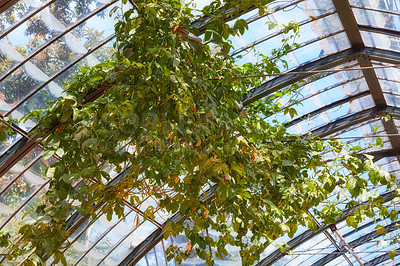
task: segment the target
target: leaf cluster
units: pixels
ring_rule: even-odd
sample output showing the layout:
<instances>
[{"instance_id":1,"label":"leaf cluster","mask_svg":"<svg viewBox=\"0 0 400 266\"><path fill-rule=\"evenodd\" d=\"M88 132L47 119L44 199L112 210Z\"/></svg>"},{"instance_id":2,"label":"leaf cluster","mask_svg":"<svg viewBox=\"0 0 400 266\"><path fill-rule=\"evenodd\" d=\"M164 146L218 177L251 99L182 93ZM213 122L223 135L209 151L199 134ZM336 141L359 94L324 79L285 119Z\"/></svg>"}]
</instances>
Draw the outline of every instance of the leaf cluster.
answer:
<instances>
[{"instance_id":1,"label":"leaf cluster","mask_svg":"<svg viewBox=\"0 0 400 266\"><path fill-rule=\"evenodd\" d=\"M197 31L190 26L193 21L192 9L176 0L161 1L138 1L133 8L124 13L115 24L116 38L114 59L84 70L66 90L67 96L57 102L40 121L40 132L52 132L44 141L46 158L56 154L62 158L46 170L51 180L46 203L35 210L42 216L32 223L22 226L19 232L24 238L10 250L10 259L24 254L26 263L43 263L43 250L47 257L54 256L56 262L67 263L61 252L70 244L61 246L70 233L66 226L68 217L74 212L96 218L96 211L101 210L110 221L113 216L124 217L124 205L141 206L143 198L153 197L159 206L146 208L144 219L153 219L160 208L170 214L178 214L183 218L167 224L164 229L165 236L184 234L190 241L185 248L174 246L168 249L168 258L174 257L179 262L195 255L212 265L215 259L222 259L228 255L227 246L239 246L243 264L248 265L259 260L261 252L275 239L285 234L293 237L299 225L318 229L309 210L314 208L317 215L327 223L334 223L341 210L333 204L321 205L333 191L347 188L351 200L348 207L356 210L347 223L356 225L365 216L371 217L373 209L379 205L379 195L368 195L367 181L360 176L368 171L373 183L386 185L391 188L397 186L392 176L376 169L370 159L362 160L355 155L337 156L340 160L327 164L321 153L333 150L339 154L346 150L344 145L333 141L329 143L290 135L282 124L268 124L260 117L261 113L272 113L279 109L272 100L261 101L247 108L247 115L243 115L238 108L243 92L250 87L260 85L261 79L238 79L234 77L263 72L278 73L277 60L291 49L285 40L282 50L276 51L272 59L264 58L262 66L249 64L239 68L230 54L229 37L244 32L247 23L239 19L231 29L225 21L253 5L260 8L260 15L266 10L265 1L216 1L202 11L209 25L205 32L204 41L213 43L214 48L191 36ZM97 91L103 94L93 102L87 101L87 95ZM117 173L117 177L110 175L110 169ZM288 30L298 29L292 25Z\"/></svg>"}]
</instances>

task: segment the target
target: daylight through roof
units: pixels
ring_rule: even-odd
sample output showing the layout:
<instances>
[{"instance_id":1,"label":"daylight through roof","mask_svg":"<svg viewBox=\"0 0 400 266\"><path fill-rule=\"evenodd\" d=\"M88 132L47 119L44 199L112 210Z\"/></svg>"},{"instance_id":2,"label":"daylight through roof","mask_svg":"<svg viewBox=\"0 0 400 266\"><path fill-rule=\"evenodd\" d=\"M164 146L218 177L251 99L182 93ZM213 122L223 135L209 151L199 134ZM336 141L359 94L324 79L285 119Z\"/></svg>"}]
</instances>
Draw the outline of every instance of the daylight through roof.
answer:
<instances>
[{"instance_id":1,"label":"daylight through roof","mask_svg":"<svg viewBox=\"0 0 400 266\"><path fill-rule=\"evenodd\" d=\"M271 50L280 45L281 39L288 36L280 27L268 27L269 22L287 24L294 20L299 26L298 44L284 57L288 66L280 65L281 70L291 75L272 76L259 86L250 89L241 102L244 107L296 82L300 85L299 90L287 97L280 99L282 106L293 105L295 99L297 114L292 118L283 111L271 117L265 117L266 121L278 120L284 123L290 133L306 136L310 133L319 137L340 139L350 145L361 147L360 153L373 155L377 164L394 175L399 176L400 141L400 3L396 0L275 0L270 3L271 13L260 16L256 10L248 10L239 16L248 22L250 28L242 36L232 38L233 53L243 56L236 61L239 65L260 60L260 53L271 57ZM6 0L0 6L0 122L16 132L0 145L0 229L15 232L18 220L35 219L34 215L24 213L41 203L50 181L45 178L45 169L57 160L57 155L47 157L37 139L41 136L29 134L37 124L32 118L15 124L10 118L18 119L34 110L49 108L49 102L63 96L64 84L70 82L79 67L93 66L111 57L113 52L115 17L109 17L110 10L122 3L118 0ZM185 235L163 239L163 229L169 220L185 219L178 214L171 216L159 209L155 220L144 220L144 211L148 206L159 207L152 197L142 198L143 204L136 206L125 200L125 219L114 217L109 221L101 211L101 205L96 206L99 218L95 220L77 213L71 214L68 223L69 241L74 243L65 250L68 265L176 265L175 260L167 261L166 250L171 244L185 246L187 242ZM381 265L389 263L398 264L400 258L396 252L393 262L389 257L389 251L400 251L400 244L389 244L387 240L398 235L397 222L378 218L363 221L357 230L347 225L346 219L352 212L346 209L347 201L344 199L338 203L344 214L338 217L334 226L317 220L318 228L316 232L300 226L293 238L285 236L275 240L262 254L258 265ZM216 265L242 265L238 249L232 248L223 260L216 260ZM370 190L381 194L386 204L394 198L393 193L371 183ZM113 178L107 186L125 177L110 167L106 169ZM182 265L202 265L201 259L191 258ZM378 224L386 228L387 236L378 235L375 230ZM102 93L94 92L84 98L90 103ZM383 148L379 149L368 144L376 141L379 135ZM279 246L285 243L290 246L291 252L282 252ZM191 25L202 29L204 23L200 19ZM212 189L203 193L204 198L212 197ZM119 148L121 152L130 148L127 143ZM208 3L204 0L197 3L200 8ZM398 210L400 205L392 205L389 209ZM380 119L391 114L392 120ZM0 263L7 263L0 254ZM129 9L130 2L122 8ZM322 70L341 70L330 72Z\"/></svg>"}]
</instances>

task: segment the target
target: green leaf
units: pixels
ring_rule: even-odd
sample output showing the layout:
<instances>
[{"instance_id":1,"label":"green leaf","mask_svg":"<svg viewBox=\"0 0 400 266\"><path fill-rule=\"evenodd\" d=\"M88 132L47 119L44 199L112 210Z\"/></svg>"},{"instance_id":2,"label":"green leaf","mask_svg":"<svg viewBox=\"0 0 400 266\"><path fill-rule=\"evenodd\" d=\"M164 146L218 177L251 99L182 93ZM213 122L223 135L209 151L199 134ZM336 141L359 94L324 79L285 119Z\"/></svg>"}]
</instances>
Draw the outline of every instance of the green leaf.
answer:
<instances>
[{"instance_id":1,"label":"green leaf","mask_svg":"<svg viewBox=\"0 0 400 266\"><path fill-rule=\"evenodd\" d=\"M54 246L53 243L52 239L50 239L44 238L42 242L44 247L46 250L46 252L50 253L52 250Z\"/></svg>"},{"instance_id":2,"label":"green leaf","mask_svg":"<svg viewBox=\"0 0 400 266\"><path fill-rule=\"evenodd\" d=\"M61 117L60 120L61 123L65 123L71 116L73 111L70 109L67 110L63 112Z\"/></svg>"},{"instance_id":3,"label":"green leaf","mask_svg":"<svg viewBox=\"0 0 400 266\"><path fill-rule=\"evenodd\" d=\"M347 188L350 193L353 197L357 197L358 196L360 192L360 188L358 184L358 180L356 178L352 177L350 177L347 182L346 185Z\"/></svg>"},{"instance_id":4,"label":"green leaf","mask_svg":"<svg viewBox=\"0 0 400 266\"><path fill-rule=\"evenodd\" d=\"M287 160L283 160L282 163L283 166L292 166L293 165L292 161Z\"/></svg>"},{"instance_id":5,"label":"green leaf","mask_svg":"<svg viewBox=\"0 0 400 266\"><path fill-rule=\"evenodd\" d=\"M308 228L314 232L316 232L318 230L318 226L317 225L314 221L310 220L308 222Z\"/></svg>"},{"instance_id":6,"label":"green leaf","mask_svg":"<svg viewBox=\"0 0 400 266\"><path fill-rule=\"evenodd\" d=\"M46 160L50 159L54 154L54 150L45 150L42 155L43 159Z\"/></svg>"},{"instance_id":7,"label":"green leaf","mask_svg":"<svg viewBox=\"0 0 400 266\"><path fill-rule=\"evenodd\" d=\"M386 230L384 226L380 225L377 225L375 228L377 235L384 235L386 234Z\"/></svg>"},{"instance_id":8,"label":"green leaf","mask_svg":"<svg viewBox=\"0 0 400 266\"><path fill-rule=\"evenodd\" d=\"M355 218L354 216L348 216L346 219L346 221L347 225L353 227L353 228L357 228L358 224L358 223Z\"/></svg>"},{"instance_id":9,"label":"green leaf","mask_svg":"<svg viewBox=\"0 0 400 266\"><path fill-rule=\"evenodd\" d=\"M29 212L30 213L35 209L31 209L27 211L23 214L22 219L24 219L28 214L29 216Z\"/></svg>"},{"instance_id":10,"label":"green leaf","mask_svg":"<svg viewBox=\"0 0 400 266\"><path fill-rule=\"evenodd\" d=\"M392 250L389 252L389 257L391 260L395 260L394 259L399 253Z\"/></svg>"}]
</instances>

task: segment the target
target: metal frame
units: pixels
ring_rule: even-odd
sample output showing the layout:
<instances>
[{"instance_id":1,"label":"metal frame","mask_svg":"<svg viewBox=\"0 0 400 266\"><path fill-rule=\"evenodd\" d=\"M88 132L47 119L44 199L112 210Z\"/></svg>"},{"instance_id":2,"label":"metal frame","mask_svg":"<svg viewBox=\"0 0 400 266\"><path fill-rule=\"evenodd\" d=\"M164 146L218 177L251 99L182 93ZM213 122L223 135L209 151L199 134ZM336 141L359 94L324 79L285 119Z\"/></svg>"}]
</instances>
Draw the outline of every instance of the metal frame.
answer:
<instances>
[{"instance_id":1,"label":"metal frame","mask_svg":"<svg viewBox=\"0 0 400 266\"><path fill-rule=\"evenodd\" d=\"M360 26L357 23L348 1L338 0L333 0L335 6L352 46L353 54L353 58L355 57L361 67L368 67L372 66L372 60L395 64L399 64L400 60L400 53L381 49L371 48L366 49L360 33L360 29L399 36L399 32L395 30L379 29L374 27ZM334 121L312 131L312 134L323 137L347 128L355 124L361 123L374 117L385 115L390 113L393 117L399 117L400 108L392 108L387 106L381 86L373 69L362 70L371 94L374 100L376 107L356 113ZM268 88L270 93L275 91L274 87L279 89L283 82L276 82L280 79L277 78L264 83L261 87L254 90L250 94L246 95L244 102L250 102L258 98L260 94L267 95L265 88ZM390 136L389 139L393 148L389 151L379 152L375 153L382 158L385 156L397 156L399 162L400 160L399 154L400 148L400 138L397 136ZM292 249L314 236L309 231L288 242ZM278 250L277 250L258 264L260 265L269 265L279 258L285 256ZM388 135L395 134L399 134L393 120L387 122L383 122L385 130ZM357 239L349 243L350 246L356 246L361 242L367 239L374 239L377 233L373 232ZM312 265L324 265L341 254L333 253L326 256ZM390 257L386 254L370 261L368 265L374 265L377 261L382 262ZM330 108L325 107L310 113L312 115ZM309 66L314 65L316 70L318 66L317 60L307 64ZM292 125L299 122L300 119L295 119L287 124ZM307 69L307 66L302 66L293 71L304 71L303 68ZM395 221L386 230L394 230ZM330 106L337 106L340 102L330 104ZM320 232L326 229L322 228L316 232ZM343 247L343 255L347 252ZM327 57L318 60L325 61Z\"/></svg>"},{"instance_id":2,"label":"metal frame","mask_svg":"<svg viewBox=\"0 0 400 266\"><path fill-rule=\"evenodd\" d=\"M295 68L292 72L305 72L311 70L321 70L339 66L350 61L356 60L362 66L372 66L372 60L388 63L400 64L400 53L386 50L366 47L360 34L360 30L375 32L399 36L399 31L366 26L358 26L348 1L344 0L333 0L352 47L346 50L318 59ZM381 87L373 69L362 71L370 90L330 104L289 122L288 126L298 123L308 115L315 115L334 107L369 94L373 97L376 107L353 114L336 120L312 131L313 134L323 137L347 128L355 124L364 122L372 118L390 113L395 117L400 118L400 108L392 108L387 106ZM298 74L290 76L282 76L269 80L257 88L253 88L243 99L243 105L245 106L295 82L311 76L307 74ZM35 141L39 136L34 136L29 139L22 138L0 157L0 177L20 159L36 145ZM163 230L159 228L139 245L122 261L120 265L132 265L137 262L162 239ZM294 248L327 229L330 225L321 225L316 233L309 230L288 242L289 245ZM377 157L396 156L399 160L400 146L400 137L389 137L393 149L374 153ZM260 265L269 265L285 255L277 250L258 264ZM376 232L365 235L349 243L350 246L358 246L363 240L376 238ZM398 134L394 121L384 123L385 131L389 134ZM341 255L332 253L320 260L314 265L321 265ZM198 27L199 33L204 33L207 17L191 26ZM382 262L389 258L386 254L369 261L366 265L373 265L378 262ZM87 219L82 217L78 219L72 219L72 230ZM89 101L95 99L101 94L102 90L98 89L88 96ZM6 6L17 2L19 0L9 0L0 6L0 13L4 11ZM184 217L177 214L171 218L170 222L178 221ZM344 220L346 216L350 215L352 211L346 210L344 216L338 218L337 222ZM384 197L386 201L394 198L392 193L385 193ZM255 9L255 7L250 7L250 9L243 11L239 15ZM41 50L30 55L25 62L41 51ZM67 65L57 76L73 65ZM393 230L393 223L387 226L387 230ZM85 56L81 56L74 64L81 60ZM228 8L220 12L229 12ZM17 24L23 24L23 20ZM169 223L165 222L162 227ZM17 67L22 66L21 62ZM261 17L251 20L253 21Z\"/></svg>"},{"instance_id":3,"label":"metal frame","mask_svg":"<svg viewBox=\"0 0 400 266\"><path fill-rule=\"evenodd\" d=\"M330 229L330 225L322 224L317 230L316 232L309 230L306 231L294 238L287 242L288 245L292 250L326 230ZM257 266L264 266L271 265L278 260L287 255L287 253L283 253L279 250L281 249L277 249L269 255L258 263ZM336 219L336 223L339 223L343 221L349 216L353 213L353 210L348 209L344 211L344 215ZM381 195L385 203L391 200L395 197L395 194L391 192L387 192Z\"/></svg>"},{"instance_id":4,"label":"metal frame","mask_svg":"<svg viewBox=\"0 0 400 266\"><path fill-rule=\"evenodd\" d=\"M36 134L28 139L23 137L7 150L4 154L0 156L0 178L7 171L24 156L31 150L36 146L36 141L40 136ZM104 40L100 43L91 49L86 53L80 56L50 77L50 79L35 90L36 91L31 92L32 95L44 87L66 71L68 70L88 55L92 53L113 39L116 35L112 35ZM87 102L93 101L101 95L103 90L99 89L99 90L89 93L85 100ZM24 135L29 135L26 131ZM34 129L30 130L34 132ZM25 101L28 99L27 97ZM24 100L20 101L23 102Z\"/></svg>"},{"instance_id":5,"label":"metal frame","mask_svg":"<svg viewBox=\"0 0 400 266\"><path fill-rule=\"evenodd\" d=\"M17 3L20 0L5 0L2 4L1 2L0 9L0 14L7 10L9 8L13 5Z\"/></svg>"},{"instance_id":6,"label":"metal frame","mask_svg":"<svg viewBox=\"0 0 400 266\"><path fill-rule=\"evenodd\" d=\"M57 0L51 0L47 2L40 7L35 10L25 17L20 20L10 27L3 31L0 35L0 40L17 28L25 22L44 9L56 1ZM16 0L18 1L20 0ZM1 10L0 12L1 14Z\"/></svg>"},{"instance_id":7,"label":"metal frame","mask_svg":"<svg viewBox=\"0 0 400 266\"><path fill-rule=\"evenodd\" d=\"M341 255L341 253L346 253L347 251L345 247L344 246L340 248L340 249L325 256L316 262L311 265L316 266L322 266L327 264ZM358 238L348 243L348 245L352 248L359 246L367 241L372 240L382 235L378 235L376 231L373 231ZM384 227L387 233L391 232L397 229L398 227L398 222L396 221Z\"/></svg>"},{"instance_id":8,"label":"metal frame","mask_svg":"<svg viewBox=\"0 0 400 266\"><path fill-rule=\"evenodd\" d=\"M284 29L279 31L271 34L267 36L261 38L251 43L236 50L232 52L232 56L240 53L248 49L252 48L256 45L258 45L264 42L280 35L284 33ZM300 27L307 24L311 23L314 21L318 20L336 13L336 11L335 11L328 13L324 14L312 19L305 20L301 22L298 23L299 28ZM288 7L304 1L305 0L301 0L289 4L275 10L275 12ZM247 24L255 21L263 17L268 16L266 15L265 15L260 17L258 16L257 15L257 19L250 19L246 20ZM340 31L336 32L337 33Z\"/></svg>"},{"instance_id":9,"label":"metal frame","mask_svg":"<svg viewBox=\"0 0 400 266\"><path fill-rule=\"evenodd\" d=\"M4 80L17 69L22 66L27 62L44 50L51 45L64 36L80 25L84 23L92 17L96 15L100 12L104 10L118 1L119 0L113 0L108 3L107 3L100 7L94 10L88 15L82 18L72 25L68 27L61 33L40 47L33 52L29 55L22 61L9 69L4 75L0 77L0 83Z\"/></svg>"}]
</instances>

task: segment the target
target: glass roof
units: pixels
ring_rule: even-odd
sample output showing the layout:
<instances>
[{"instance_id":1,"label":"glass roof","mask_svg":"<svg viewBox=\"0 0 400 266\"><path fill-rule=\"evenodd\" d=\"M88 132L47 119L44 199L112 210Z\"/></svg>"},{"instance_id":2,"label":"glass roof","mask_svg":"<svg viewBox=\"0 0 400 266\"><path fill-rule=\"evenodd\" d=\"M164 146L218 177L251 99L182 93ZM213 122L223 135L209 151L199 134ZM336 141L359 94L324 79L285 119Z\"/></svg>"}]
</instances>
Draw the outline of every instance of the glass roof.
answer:
<instances>
[{"instance_id":1,"label":"glass roof","mask_svg":"<svg viewBox=\"0 0 400 266\"><path fill-rule=\"evenodd\" d=\"M350 68L354 70L329 73L322 72L270 78L258 88L252 88L244 98L243 103L247 104L298 81L301 87L295 94L280 100L282 107L294 105L298 114L292 118L282 112L264 119L282 121L291 133L303 135L311 132L325 138L333 137L352 145L361 147L360 153L374 154L378 165L395 175L399 174L400 139L397 135L400 124L400 70L389 65L400 63L400 3L396 0L297 0L281 1L275 0L269 5L274 12L260 17L257 11L250 11L240 16L249 22L249 29L244 35L231 39L235 54L243 56L236 63L259 62L261 53L271 57L271 49L281 46L281 39L287 37L281 27L269 28L268 23L287 24L294 20L299 24L298 46L292 49L281 66L282 71L295 72ZM116 0L20 0L6 10L0 10L0 120L18 133L0 144L0 229L13 232L26 211L41 203L49 182L44 172L57 158L42 158L43 151L27 134L37 124L31 120L17 125L6 122L6 117L19 118L33 110L48 108L48 102L63 96L63 84L71 80L80 66L92 66L112 56L114 18L108 15L110 10L121 2ZM125 208L126 220L113 217L109 222L99 209L96 221L71 213L69 230L72 234L68 240L73 243L65 252L69 265L117 265L134 261L138 265L176 265L174 259L167 261L165 250L172 244L184 246L188 241L183 235L164 240L160 237L163 226L167 223L168 215L160 211L154 221L144 221L143 210L150 205L157 209L157 202L151 198L145 198L140 206L132 206L127 200ZM377 218L364 221L357 230L347 225L343 217L339 219L334 232L326 225L321 224L316 234L301 226L292 239L285 235L269 245L261 255L260 265L357 265L360 261L367 266L388 263L388 250L400 249L399 245L389 245L389 239L398 233L393 223L377 214ZM239 251L230 247L229 255L222 260L216 260L216 265L241 265ZM376 224L384 226L390 232L384 237L375 235ZM386 187L370 185L372 192L389 195ZM281 254L279 247L283 242L291 246L291 254ZM196 258L185 261L184 265L198 265L202 263ZM377 135L383 142L379 148L368 145L377 141ZM380 117L390 113L393 119L385 123ZM116 181L122 177L108 169ZM198 6L202 7L210 1L199 1ZM342 16L346 10L352 13L351 17ZM345 210L345 200L337 203ZM398 211L400 205L396 203L391 208ZM25 219L35 219L34 215L28 214ZM375 67L375 69L359 69L364 67ZM0 263L4 263L4 257L0 257ZM293 99L300 104L293 105Z\"/></svg>"}]
</instances>

